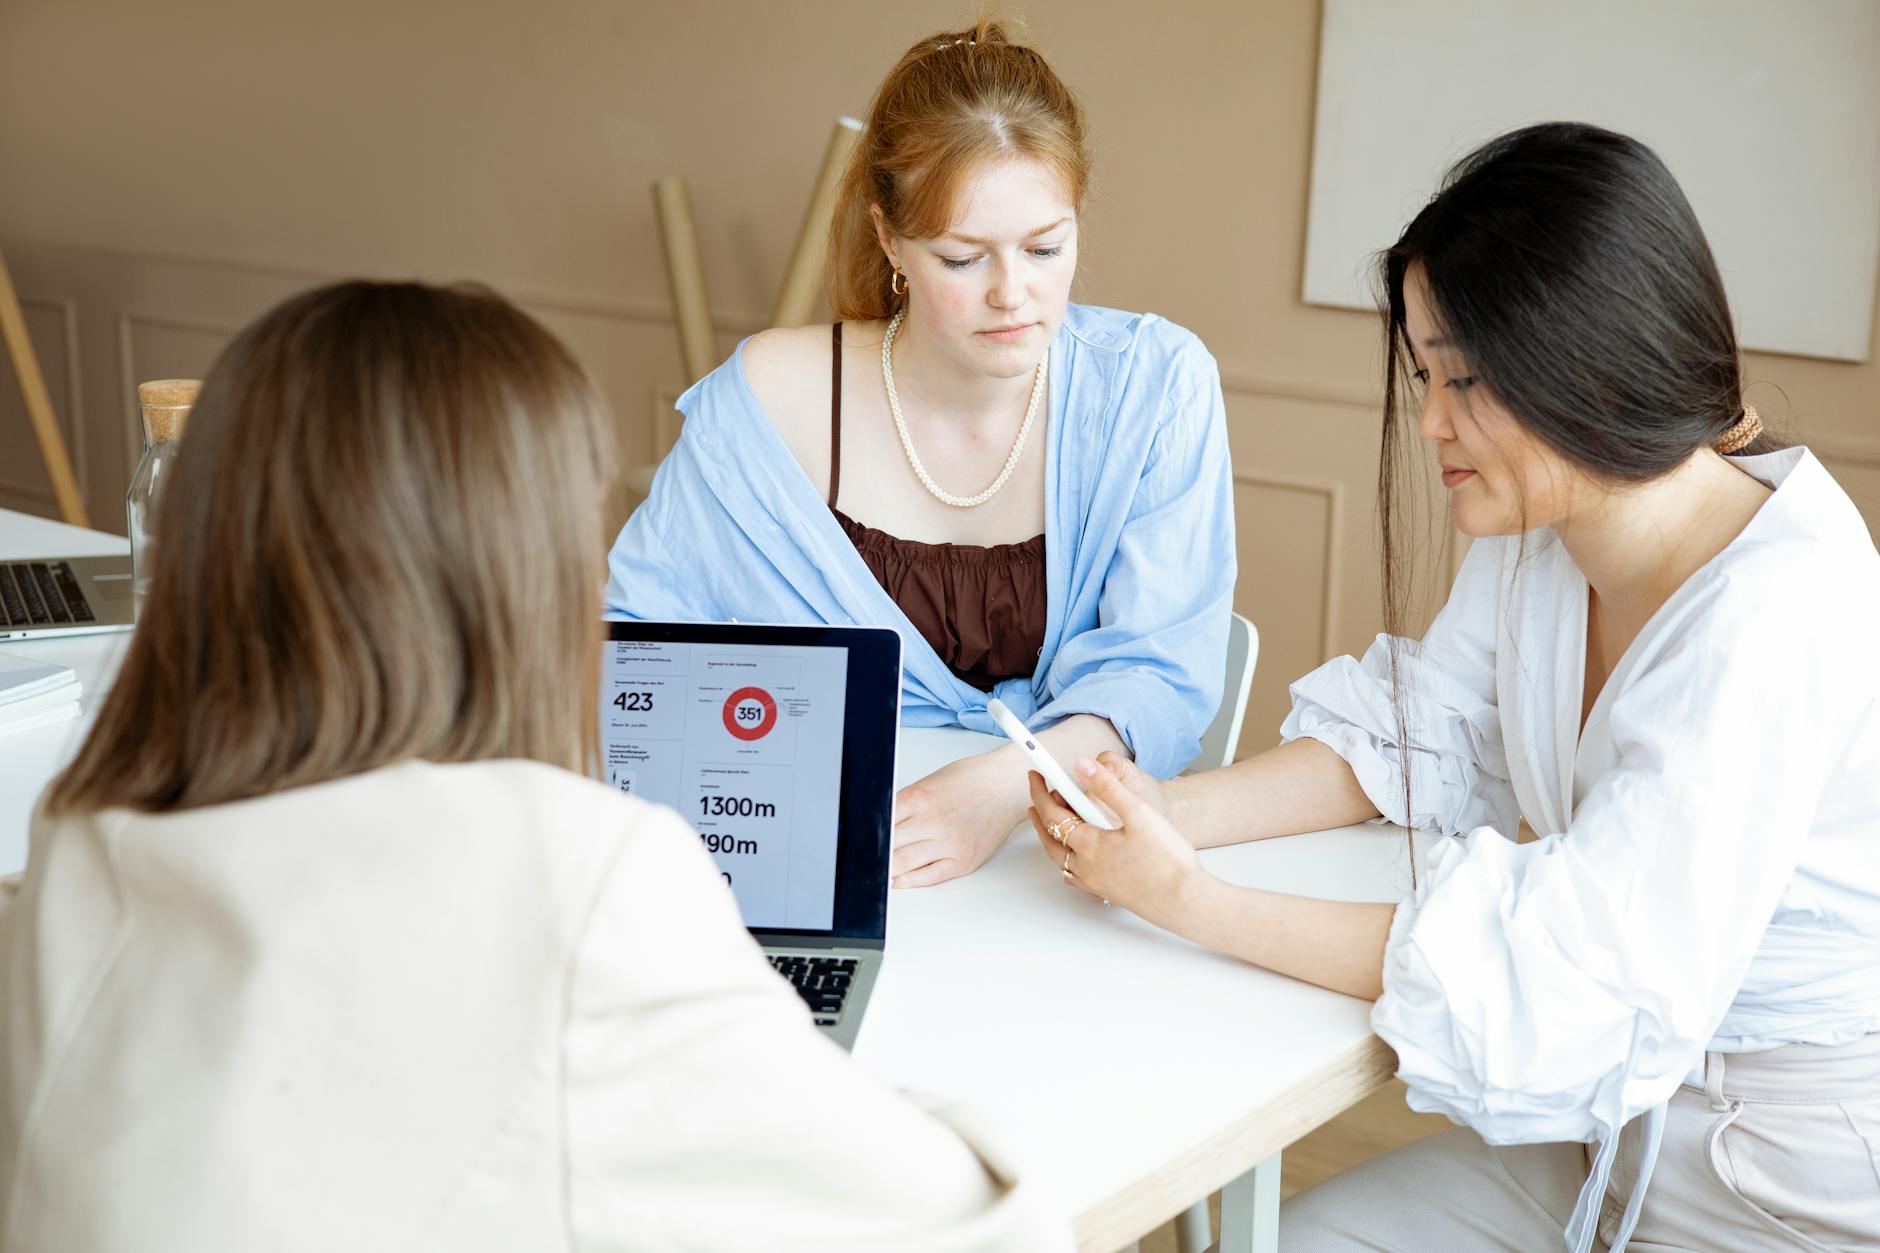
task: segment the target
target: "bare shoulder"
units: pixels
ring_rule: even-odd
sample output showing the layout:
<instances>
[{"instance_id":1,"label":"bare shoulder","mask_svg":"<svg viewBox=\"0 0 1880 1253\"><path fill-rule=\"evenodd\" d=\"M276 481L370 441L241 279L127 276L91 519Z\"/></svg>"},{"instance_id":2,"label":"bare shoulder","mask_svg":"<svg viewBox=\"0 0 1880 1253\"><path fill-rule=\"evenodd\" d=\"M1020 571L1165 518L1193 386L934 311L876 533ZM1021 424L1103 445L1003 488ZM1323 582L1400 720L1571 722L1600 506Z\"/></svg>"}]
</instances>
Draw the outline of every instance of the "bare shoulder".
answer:
<instances>
[{"instance_id":1,"label":"bare shoulder","mask_svg":"<svg viewBox=\"0 0 1880 1253\"><path fill-rule=\"evenodd\" d=\"M830 328L827 324L765 330L752 337L744 346L743 365L746 380L768 418L794 450L798 432L828 428L832 342Z\"/></svg>"},{"instance_id":2,"label":"bare shoulder","mask_svg":"<svg viewBox=\"0 0 1880 1253\"><path fill-rule=\"evenodd\" d=\"M826 493L830 467L832 354L834 349L830 324L823 323L801 327L765 329L744 344L743 365L745 377L758 403L817 490ZM867 324L845 323L842 328L845 376L867 358L858 353L878 352L880 328Z\"/></svg>"}]
</instances>

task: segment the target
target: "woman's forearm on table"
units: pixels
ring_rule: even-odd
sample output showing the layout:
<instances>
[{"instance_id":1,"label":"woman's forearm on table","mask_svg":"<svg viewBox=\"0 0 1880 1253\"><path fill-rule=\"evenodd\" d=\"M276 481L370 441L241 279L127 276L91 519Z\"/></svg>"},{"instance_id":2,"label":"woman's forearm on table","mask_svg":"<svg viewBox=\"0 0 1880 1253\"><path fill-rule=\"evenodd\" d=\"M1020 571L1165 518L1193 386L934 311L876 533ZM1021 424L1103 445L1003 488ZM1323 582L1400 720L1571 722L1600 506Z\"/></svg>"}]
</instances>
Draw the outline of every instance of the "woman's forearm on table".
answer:
<instances>
[{"instance_id":1,"label":"woman's forearm on table","mask_svg":"<svg viewBox=\"0 0 1880 1253\"><path fill-rule=\"evenodd\" d=\"M1383 957L1395 907L1391 904L1331 901L1235 886L1199 870L1168 917L1151 920L1200 945L1308 983L1373 1001L1382 994Z\"/></svg>"},{"instance_id":2,"label":"woman's forearm on table","mask_svg":"<svg viewBox=\"0 0 1880 1253\"><path fill-rule=\"evenodd\" d=\"M1351 767L1329 747L1313 739L1298 739L1219 770L1183 777L1168 784L1171 820L1196 847L1204 848L1348 825L1378 817L1378 809L1363 792Z\"/></svg>"},{"instance_id":3,"label":"woman's forearm on table","mask_svg":"<svg viewBox=\"0 0 1880 1253\"><path fill-rule=\"evenodd\" d=\"M1128 746L1109 720L1093 714L1075 714L1036 735L1038 740L1064 769L1075 777L1076 762L1085 758L1093 759L1103 752L1114 752L1130 756Z\"/></svg>"},{"instance_id":4,"label":"woman's forearm on table","mask_svg":"<svg viewBox=\"0 0 1880 1253\"><path fill-rule=\"evenodd\" d=\"M1076 763L1085 758L1093 759L1103 752L1116 752L1128 755L1127 745L1106 718L1089 714L1076 714L1035 735L1036 739L1074 779ZM1028 778L1031 764L1016 745L1007 743L989 751L1011 762L1011 768L998 773L998 801L1003 811L1001 821L1009 817L1011 826L1023 821L1030 804Z\"/></svg>"}]
</instances>

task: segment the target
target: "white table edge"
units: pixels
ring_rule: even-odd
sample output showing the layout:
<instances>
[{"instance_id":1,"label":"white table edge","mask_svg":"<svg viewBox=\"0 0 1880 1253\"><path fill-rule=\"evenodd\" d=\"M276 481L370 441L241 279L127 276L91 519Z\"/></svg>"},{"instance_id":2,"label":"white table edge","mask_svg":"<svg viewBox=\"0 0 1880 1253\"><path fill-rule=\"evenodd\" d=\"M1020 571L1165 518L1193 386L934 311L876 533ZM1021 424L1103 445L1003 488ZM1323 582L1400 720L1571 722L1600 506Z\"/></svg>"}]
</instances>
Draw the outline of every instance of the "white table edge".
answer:
<instances>
[{"instance_id":1,"label":"white table edge","mask_svg":"<svg viewBox=\"0 0 1880 1253\"><path fill-rule=\"evenodd\" d=\"M1223 1129L1162 1163L1124 1188L1074 1216L1076 1246L1085 1253L1111 1253L1161 1226L1193 1203L1234 1181L1387 1083L1398 1067L1394 1050L1373 1034L1264 1105L1243 1114Z\"/></svg>"}]
</instances>

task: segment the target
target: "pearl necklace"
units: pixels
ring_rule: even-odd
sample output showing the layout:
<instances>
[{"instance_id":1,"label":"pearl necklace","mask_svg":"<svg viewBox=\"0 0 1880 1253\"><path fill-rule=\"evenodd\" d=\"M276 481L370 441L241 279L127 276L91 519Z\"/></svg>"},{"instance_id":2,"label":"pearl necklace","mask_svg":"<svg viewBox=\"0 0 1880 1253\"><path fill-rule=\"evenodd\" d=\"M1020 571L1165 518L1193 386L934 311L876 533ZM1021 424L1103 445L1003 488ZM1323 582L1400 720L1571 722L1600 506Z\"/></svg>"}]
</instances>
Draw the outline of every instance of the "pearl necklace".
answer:
<instances>
[{"instance_id":1,"label":"pearl necklace","mask_svg":"<svg viewBox=\"0 0 1880 1253\"><path fill-rule=\"evenodd\" d=\"M1024 420L1001 470L991 484L974 496L964 497L950 494L938 485L924 466L916 450L903 417L895 385L891 357L892 343L905 315L905 308L896 312L886 329L881 351L883 376L890 410L905 454L916 477L933 496L944 504L959 508L969 508L983 504L999 492L1010 478L1019 461L1045 391L1048 365L1048 351L1036 367L1033 386Z\"/></svg>"}]
</instances>

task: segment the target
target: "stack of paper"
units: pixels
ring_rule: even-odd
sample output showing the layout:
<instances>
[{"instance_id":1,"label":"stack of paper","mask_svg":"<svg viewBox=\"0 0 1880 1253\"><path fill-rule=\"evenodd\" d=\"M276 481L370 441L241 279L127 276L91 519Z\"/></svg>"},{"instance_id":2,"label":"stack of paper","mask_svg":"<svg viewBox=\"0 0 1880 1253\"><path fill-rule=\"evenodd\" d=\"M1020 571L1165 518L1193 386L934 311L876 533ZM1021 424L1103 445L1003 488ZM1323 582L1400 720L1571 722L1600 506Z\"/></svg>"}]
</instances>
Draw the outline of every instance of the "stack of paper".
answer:
<instances>
[{"instance_id":1,"label":"stack of paper","mask_svg":"<svg viewBox=\"0 0 1880 1253\"><path fill-rule=\"evenodd\" d=\"M0 651L0 736L78 717L81 687L72 668L15 656Z\"/></svg>"}]
</instances>

